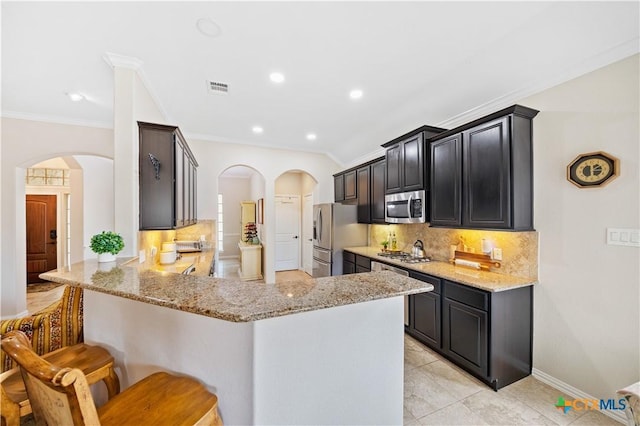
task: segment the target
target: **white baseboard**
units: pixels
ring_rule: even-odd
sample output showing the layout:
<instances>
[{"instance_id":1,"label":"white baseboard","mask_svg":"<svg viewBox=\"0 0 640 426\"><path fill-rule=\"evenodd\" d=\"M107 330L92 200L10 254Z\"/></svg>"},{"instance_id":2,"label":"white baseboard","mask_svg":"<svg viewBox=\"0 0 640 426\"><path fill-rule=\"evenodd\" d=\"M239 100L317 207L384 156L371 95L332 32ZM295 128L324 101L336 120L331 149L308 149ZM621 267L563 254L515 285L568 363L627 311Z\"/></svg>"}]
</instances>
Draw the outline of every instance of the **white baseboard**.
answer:
<instances>
[{"instance_id":1,"label":"white baseboard","mask_svg":"<svg viewBox=\"0 0 640 426\"><path fill-rule=\"evenodd\" d=\"M4 320L20 318L28 316L29 314L28 310L24 310L26 311L21 312L14 316L4 316L0 317L0 320Z\"/></svg>"},{"instance_id":2,"label":"white baseboard","mask_svg":"<svg viewBox=\"0 0 640 426\"><path fill-rule=\"evenodd\" d=\"M600 399L586 393L546 373L535 368L532 368L532 376L538 380L555 388L567 395L579 399L593 399L600 400ZM627 419L625 413L621 411L602 410L601 413L623 424L627 425Z\"/></svg>"}]
</instances>

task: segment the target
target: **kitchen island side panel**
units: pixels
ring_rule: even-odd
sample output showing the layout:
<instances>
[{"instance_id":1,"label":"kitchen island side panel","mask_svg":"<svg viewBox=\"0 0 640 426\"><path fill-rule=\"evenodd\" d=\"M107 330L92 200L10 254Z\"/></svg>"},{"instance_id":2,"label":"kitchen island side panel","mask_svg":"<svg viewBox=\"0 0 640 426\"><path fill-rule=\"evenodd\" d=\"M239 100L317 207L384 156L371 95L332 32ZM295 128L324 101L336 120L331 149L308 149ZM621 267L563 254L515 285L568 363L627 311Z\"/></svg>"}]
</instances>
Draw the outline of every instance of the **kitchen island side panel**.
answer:
<instances>
[{"instance_id":1,"label":"kitchen island side panel","mask_svg":"<svg viewBox=\"0 0 640 426\"><path fill-rule=\"evenodd\" d=\"M263 320L255 322L254 347L254 380L255 424L299 425L310 424L335 425L362 425L403 424L404 332L404 297L395 297Z\"/></svg>"},{"instance_id":2,"label":"kitchen island side panel","mask_svg":"<svg viewBox=\"0 0 640 426\"><path fill-rule=\"evenodd\" d=\"M253 369L253 322L236 323L167 308L111 295L84 290L84 336L87 343L101 345L108 349L115 359L116 370L123 390L154 372L164 371L196 378L218 397L218 409L225 425L253 425L253 395L252 391Z\"/></svg>"}]
</instances>

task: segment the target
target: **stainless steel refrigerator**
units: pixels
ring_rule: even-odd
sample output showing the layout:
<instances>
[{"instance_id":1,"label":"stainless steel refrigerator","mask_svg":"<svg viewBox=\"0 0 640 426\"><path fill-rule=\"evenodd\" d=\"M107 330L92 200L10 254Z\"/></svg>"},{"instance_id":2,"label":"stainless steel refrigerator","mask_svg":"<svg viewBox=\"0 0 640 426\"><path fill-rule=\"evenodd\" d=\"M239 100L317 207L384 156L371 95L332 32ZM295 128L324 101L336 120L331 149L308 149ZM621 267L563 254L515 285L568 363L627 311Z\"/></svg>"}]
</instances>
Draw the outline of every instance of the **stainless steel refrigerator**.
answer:
<instances>
[{"instance_id":1,"label":"stainless steel refrigerator","mask_svg":"<svg viewBox=\"0 0 640 426\"><path fill-rule=\"evenodd\" d=\"M327 204L314 205L313 212L313 264L312 273L313 277L322 277L334 275L342 275L343 269L343 247L368 246L368 225L357 223L357 205Z\"/></svg>"}]
</instances>

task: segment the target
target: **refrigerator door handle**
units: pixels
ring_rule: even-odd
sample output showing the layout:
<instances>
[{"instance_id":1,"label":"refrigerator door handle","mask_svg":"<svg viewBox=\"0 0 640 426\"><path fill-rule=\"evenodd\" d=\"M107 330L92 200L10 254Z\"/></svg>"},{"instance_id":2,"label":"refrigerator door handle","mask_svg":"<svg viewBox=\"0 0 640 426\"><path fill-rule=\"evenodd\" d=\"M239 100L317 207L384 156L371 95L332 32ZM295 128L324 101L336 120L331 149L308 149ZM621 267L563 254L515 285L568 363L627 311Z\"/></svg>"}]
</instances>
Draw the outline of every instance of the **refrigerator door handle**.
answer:
<instances>
[{"instance_id":1,"label":"refrigerator door handle","mask_svg":"<svg viewBox=\"0 0 640 426\"><path fill-rule=\"evenodd\" d=\"M322 224L322 210L320 209L318 213L318 219L319 233L318 240L322 240L323 239Z\"/></svg>"}]
</instances>

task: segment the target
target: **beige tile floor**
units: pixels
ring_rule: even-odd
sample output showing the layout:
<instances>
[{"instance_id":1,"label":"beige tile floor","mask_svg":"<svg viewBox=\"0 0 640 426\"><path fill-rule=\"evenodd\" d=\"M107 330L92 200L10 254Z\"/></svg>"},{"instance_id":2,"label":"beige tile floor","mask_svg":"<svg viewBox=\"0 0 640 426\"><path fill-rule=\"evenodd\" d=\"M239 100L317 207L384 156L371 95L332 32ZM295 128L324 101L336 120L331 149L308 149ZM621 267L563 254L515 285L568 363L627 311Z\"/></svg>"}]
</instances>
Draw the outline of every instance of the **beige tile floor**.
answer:
<instances>
[{"instance_id":1,"label":"beige tile floor","mask_svg":"<svg viewBox=\"0 0 640 426\"><path fill-rule=\"evenodd\" d=\"M405 335L404 425L610 425L621 426L618 422L597 411L587 411L577 412L572 410L565 414L554 406L559 397L572 398L530 376L495 392L490 388L408 335Z\"/></svg>"},{"instance_id":2,"label":"beige tile floor","mask_svg":"<svg viewBox=\"0 0 640 426\"><path fill-rule=\"evenodd\" d=\"M410 336L405 335L404 425L603 425L620 426L618 422L597 411L589 411L577 412L572 410L565 414L554 406L559 397L572 398L530 376L495 392L464 371L454 365ZM47 292L28 294L28 311L34 312L52 303L60 297L63 286ZM219 277L237 277L238 261L225 259L217 263L217 272ZM276 281L281 282L296 279L310 279L311 277L302 271L283 271L276 273Z\"/></svg>"}]
</instances>

